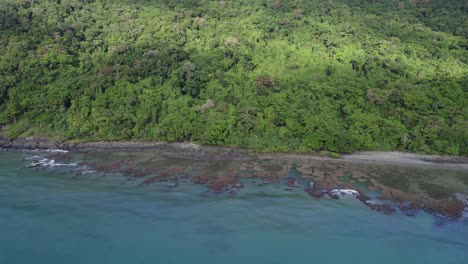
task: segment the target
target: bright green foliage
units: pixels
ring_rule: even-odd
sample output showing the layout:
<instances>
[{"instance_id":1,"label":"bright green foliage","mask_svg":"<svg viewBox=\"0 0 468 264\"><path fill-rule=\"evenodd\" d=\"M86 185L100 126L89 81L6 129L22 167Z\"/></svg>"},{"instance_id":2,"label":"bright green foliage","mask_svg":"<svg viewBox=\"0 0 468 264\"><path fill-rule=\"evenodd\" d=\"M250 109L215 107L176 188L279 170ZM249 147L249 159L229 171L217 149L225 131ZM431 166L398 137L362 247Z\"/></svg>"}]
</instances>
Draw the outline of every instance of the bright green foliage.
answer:
<instances>
[{"instance_id":1,"label":"bright green foliage","mask_svg":"<svg viewBox=\"0 0 468 264\"><path fill-rule=\"evenodd\" d=\"M0 4L0 126L8 127L7 138L36 133L62 139L85 140L147 140L190 141L218 145L233 145L268 151L286 151L309 152L315 151L348 152L359 150L398 150L429 153L468 154L468 25L467 2L462 0L304 0L138 0L3 0Z\"/></svg>"}]
</instances>

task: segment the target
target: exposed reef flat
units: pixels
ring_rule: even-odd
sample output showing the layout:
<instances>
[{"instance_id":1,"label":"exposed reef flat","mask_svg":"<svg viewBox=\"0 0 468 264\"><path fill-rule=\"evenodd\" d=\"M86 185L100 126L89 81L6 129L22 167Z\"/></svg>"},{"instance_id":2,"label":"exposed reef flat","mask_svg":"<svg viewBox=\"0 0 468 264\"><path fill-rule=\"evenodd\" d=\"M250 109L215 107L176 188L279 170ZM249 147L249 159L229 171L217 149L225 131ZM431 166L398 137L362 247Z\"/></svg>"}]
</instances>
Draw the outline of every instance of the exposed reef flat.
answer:
<instances>
[{"instance_id":1,"label":"exposed reef flat","mask_svg":"<svg viewBox=\"0 0 468 264\"><path fill-rule=\"evenodd\" d=\"M140 180L141 186L159 183L165 183L168 188L177 188L180 181L187 181L205 186L215 193L234 193L245 186L247 181L261 187L268 184L284 185L284 191L296 191L300 190L317 199L339 199L346 196L357 199L371 209L390 214L399 211L411 216L422 210L439 214L451 218L459 218L468 213L468 157L436 156L394 152L362 152L346 155L336 159L314 155L286 154L282 153L260 154L245 149L224 147L205 146L189 143L131 142L100 142L80 143L60 142L34 137L11 140L0 139L0 148L11 150L62 150L49 153L47 158L33 160L30 167L35 168L48 168L58 166L74 168L78 177L91 173L118 173L130 178ZM71 154L66 151L81 153L80 162L70 163Z\"/></svg>"}]
</instances>

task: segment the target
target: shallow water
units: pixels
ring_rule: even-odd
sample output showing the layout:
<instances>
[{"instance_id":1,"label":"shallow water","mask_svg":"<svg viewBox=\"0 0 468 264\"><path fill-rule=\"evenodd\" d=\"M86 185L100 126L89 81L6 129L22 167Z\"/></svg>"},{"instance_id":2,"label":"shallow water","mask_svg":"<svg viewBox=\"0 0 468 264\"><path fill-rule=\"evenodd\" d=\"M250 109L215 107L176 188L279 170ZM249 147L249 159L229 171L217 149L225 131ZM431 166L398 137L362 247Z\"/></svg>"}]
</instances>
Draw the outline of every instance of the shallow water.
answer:
<instances>
[{"instance_id":1,"label":"shallow water","mask_svg":"<svg viewBox=\"0 0 468 264\"><path fill-rule=\"evenodd\" d=\"M350 198L336 201L328 199L314 200L301 190L286 193L283 187L272 184L264 186L247 186L233 194L216 194L199 185L184 181L176 188L167 188L164 182L144 186L117 173L90 173L77 177L74 166L59 166L41 169L27 168L33 155L46 155L38 153L0 152L0 263L243 263L465 263L468 258L468 219L452 220L422 212L411 218L401 213L389 215L370 210L357 200ZM66 164L71 164L80 159L78 155Z\"/></svg>"}]
</instances>

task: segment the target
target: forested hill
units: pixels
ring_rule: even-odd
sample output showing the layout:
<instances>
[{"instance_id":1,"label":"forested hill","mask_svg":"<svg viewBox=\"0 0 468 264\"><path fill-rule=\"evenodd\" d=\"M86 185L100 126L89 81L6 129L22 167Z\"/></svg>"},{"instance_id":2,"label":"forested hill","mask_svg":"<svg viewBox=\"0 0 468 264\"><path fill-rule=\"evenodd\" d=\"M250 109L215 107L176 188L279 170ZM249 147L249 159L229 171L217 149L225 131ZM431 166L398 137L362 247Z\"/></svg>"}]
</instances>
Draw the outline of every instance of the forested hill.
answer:
<instances>
[{"instance_id":1,"label":"forested hill","mask_svg":"<svg viewBox=\"0 0 468 264\"><path fill-rule=\"evenodd\" d=\"M93 141L98 140L192 141L204 144L239 146L270 151L286 151L309 152L320 150L343 152L359 150L399 150L430 153L468 154L468 21L468 3L463 0L154 0L2 0L0 4L0 123L4 136L11 138L35 134L65 140Z\"/></svg>"}]
</instances>

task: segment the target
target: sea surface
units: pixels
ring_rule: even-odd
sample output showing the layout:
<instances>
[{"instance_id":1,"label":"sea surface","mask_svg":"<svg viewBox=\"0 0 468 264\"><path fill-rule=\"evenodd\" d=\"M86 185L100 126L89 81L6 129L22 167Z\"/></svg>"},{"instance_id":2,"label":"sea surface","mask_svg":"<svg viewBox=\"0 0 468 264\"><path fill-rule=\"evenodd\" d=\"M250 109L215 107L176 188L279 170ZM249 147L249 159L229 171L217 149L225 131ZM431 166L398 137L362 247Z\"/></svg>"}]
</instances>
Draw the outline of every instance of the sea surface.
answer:
<instances>
[{"instance_id":1,"label":"sea surface","mask_svg":"<svg viewBox=\"0 0 468 264\"><path fill-rule=\"evenodd\" d=\"M77 166L81 158L79 153L66 163L54 163L47 167L29 167L34 161L46 157L49 153L35 152L0 152L0 264L30 263L66 264L83 263L204 263L386 263L468 263L468 222L466 218L453 220L425 212L420 212L411 217L398 212L390 215L371 210L355 199L313 199L301 190L285 192L284 187L271 184L261 187L253 186L230 193L217 194L210 191L204 186L182 181L176 188L168 188L166 182L143 185L118 173L83 171L77 177Z\"/></svg>"}]
</instances>

